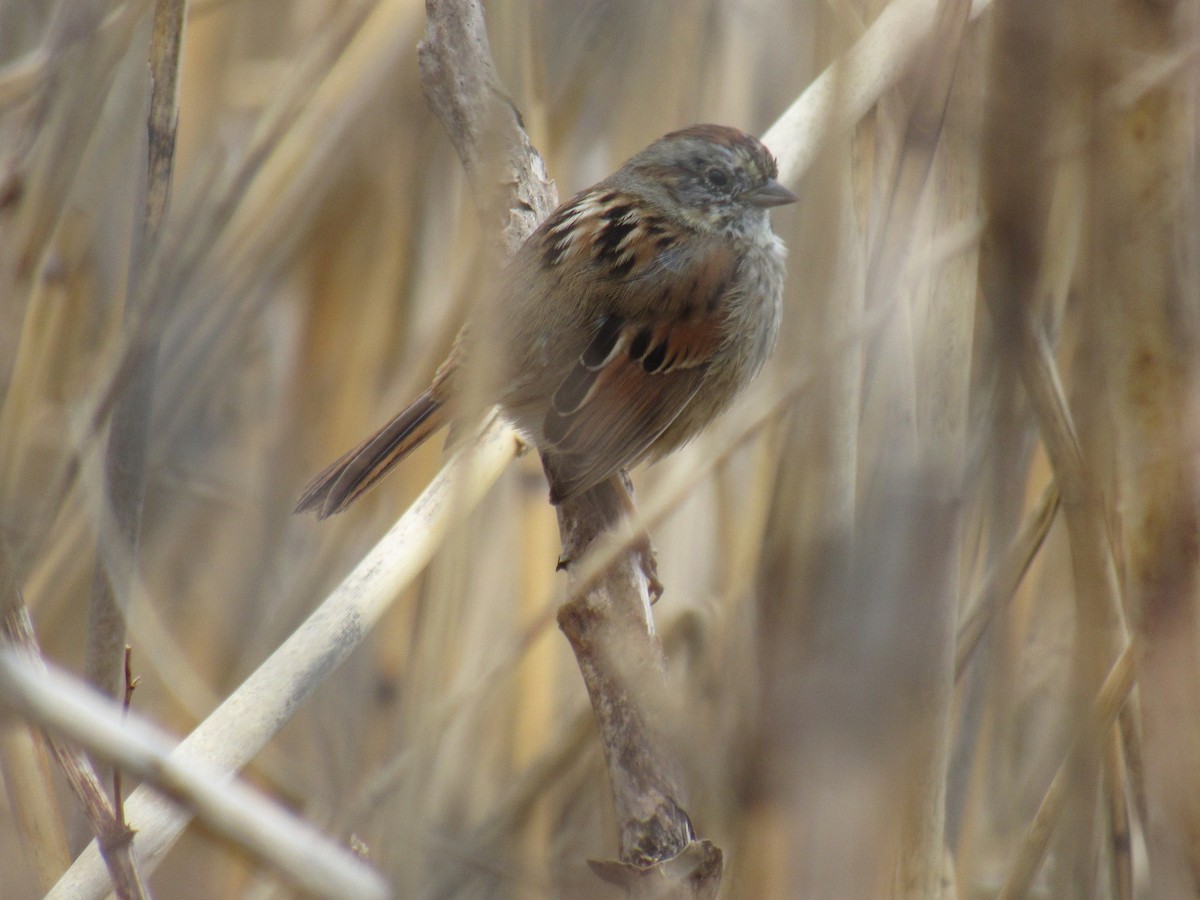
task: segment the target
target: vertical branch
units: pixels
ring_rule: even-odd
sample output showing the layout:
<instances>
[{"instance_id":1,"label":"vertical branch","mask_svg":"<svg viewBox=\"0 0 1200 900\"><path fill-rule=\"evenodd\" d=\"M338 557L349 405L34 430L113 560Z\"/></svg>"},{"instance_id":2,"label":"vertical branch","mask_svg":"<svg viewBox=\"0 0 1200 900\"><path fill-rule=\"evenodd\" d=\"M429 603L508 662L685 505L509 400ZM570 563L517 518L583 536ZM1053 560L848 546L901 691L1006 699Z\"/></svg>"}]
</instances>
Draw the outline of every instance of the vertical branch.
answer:
<instances>
[{"instance_id":1,"label":"vertical branch","mask_svg":"<svg viewBox=\"0 0 1200 900\"><path fill-rule=\"evenodd\" d=\"M658 591L648 540L642 539L594 579L575 583L571 599L559 610L558 621L575 654L598 721L620 829L620 863L593 863L596 872L636 893L642 878L658 864L676 857L696 843L686 876L714 888L719 882L722 852L707 842L696 842L690 821L680 804L685 801L681 776L654 723L656 710L664 705L666 661L654 630L649 598ZM602 535L619 527L630 509L631 493L627 480L614 478L562 505L558 513L565 560L579 560Z\"/></svg>"},{"instance_id":2,"label":"vertical branch","mask_svg":"<svg viewBox=\"0 0 1200 900\"><path fill-rule=\"evenodd\" d=\"M505 257L512 254L557 204L557 191L547 176L543 159L530 142L519 113L503 89L491 55L481 3L476 0L426 0L427 34L418 51L422 86L429 103L445 127L465 169L482 219L491 226L488 233L498 234L498 242Z\"/></svg>"},{"instance_id":3,"label":"vertical branch","mask_svg":"<svg viewBox=\"0 0 1200 900\"><path fill-rule=\"evenodd\" d=\"M128 714L131 703L133 692L137 685L139 679L133 676L131 663L132 655L132 647L127 644L124 649L124 686L122 707L125 714ZM113 803L116 820L119 826L124 829L126 825L120 768L113 768Z\"/></svg>"},{"instance_id":4,"label":"vertical branch","mask_svg":"<svg viewBox=\"0 0 1200 900\"><path fill-rule=\"evenodd\" d=\"M187 7L187 0L156 0L149 56L149 72L151 80L151 96L148 120L148 178L144 226L145 249L152 248L168 209L175 152L178 115L178 85L183 28Z\"/></svg>"},{"instance_id":5,"label":"vertical branch","mask_svg":"<svg viewBox=\"0 0 1200 900\"><path fill-rule=\"evenodd\" d=\"M642 876L674 878L693 892L715 891L720 872L720 851L705 842L695 842L694 854L680 854L694 844L690 821L674 799L680 793L679 780L653 726L646 702L664 682L664 661L649 614L651 585L656 583L650 560L640 549L626 552L583 596L563 608L558 621L576 653L601 731L620 828L620 863L598 864L597 872L637 893ZM422 82L428 100L446 128L467 173L479 211L490 232L498 230L500 253L510 256L555 205L555 193L544 172L544 164L526 136L519 114L501 87L491 56L481 4L478 0L426 0L428 31L419 51ZM558 510L565 560L579 560L596 538L619 522L632 503L627 486L617 478ZM678 859L675 867L657 867L670 859Z\"/></svg>"}]
</instances>

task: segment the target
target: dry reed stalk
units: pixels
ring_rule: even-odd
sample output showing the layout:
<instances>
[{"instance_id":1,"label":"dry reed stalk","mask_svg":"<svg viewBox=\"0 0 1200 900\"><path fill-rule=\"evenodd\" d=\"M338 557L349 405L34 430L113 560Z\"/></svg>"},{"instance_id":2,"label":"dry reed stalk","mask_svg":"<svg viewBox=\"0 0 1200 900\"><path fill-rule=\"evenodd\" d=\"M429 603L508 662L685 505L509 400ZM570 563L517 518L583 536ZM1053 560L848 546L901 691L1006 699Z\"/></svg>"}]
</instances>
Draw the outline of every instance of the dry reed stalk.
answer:
<instances>
[{"instance_id":1,"label":"dry reed stalk","mask_svg":"<svg viewBox=\"0 0 1200 900\"><path fill-rule=\"evenodd\" d=\"M38 892L48 891L71 861L62 817L59 812L57 797L52 788L50 764L44 741L30 728L6 727L0 737L0 774L4 781L21 846ZM14 887L18 876L14 873Z\"/></svg>"},{"instance_id":2,"label":"dry reed stalk","mask_svg":"<svg viewBox=\"0 0 1200 900\"><path fill-rule=\"evenodd\" d=\"M894 479L907 479L906 464L929 478L928 487L949 510L946 541L936 562L923 575L929 596L937 598L928 608L923 648L910 648L930 669L920 677L926 693L917 700L899 834L893 896L912 898L935 897L946 891L945 805L949 763L957 598L963 524L960 512L969 472L965 451L975 307L962 301L974 283L976 256L968 251L936 267L908 302L913 330L910 377L916 389L911 400L917 440L914 461L881 461L878 468ZM972 66L963 44L971 3L961 0L940 5L928 41L937 52L913 74L915 96L869 247L871 263L867 276L868 303L888 304L889 286L912 252L911 243L918 234L931 243L938 234L974 217L976 191L970 175L976 148L961 138L942 139L956 73ZM925 201L928 205L928 237L910 225ZM961 99L956 109L965 121L970 114ZM863 515L870 515L872 497L865 493ZM948 512L936 511L935 522ZM977 100L966 91L966 103Z\"/></svg>"},{"instance_id":3,"label":"dry reed stalk","mask_svg":"<svg viewBox=\"0 0 1200 900\"><path fill-rule=\"evenodd\" d=\"M64 825L53 786L48 755L44 740L31 728L6 727L0 735L0 774L3 778L21 847L32 873L37 891L44 892L51 888L59 875L71 862Z\"/></svg>"},{"instance_id":4,"label":"dry reed stalk","mask_svg":"<svg viewBox=\"0 0 1200 900\"><path fill-rule=\"evenodd\" d=\"M534 644L518 663L518 692L522 699L513 728L513 765L515 770L529 773L522 781L548 767L539 758L548 736L553 734L556 709L555 697L558 663L551 629L537 627L540 619L549 622L540 603L553 592L554 573L541 557L529 556L523 562L521 593L522 620L526 628L535 629ZM545 883L549 874L546 849L551 837L553 824L546 808L533 809L532 799L544 793L543 779L533 777L533 785L514 787L514 793L531 799L524 801L534 819L525 829L513 827L507 817L499 817L498 826L507 834L524 832L525 836L523 859L525 869L533 874L534 883ZM541 486L539 482L526 504L539 508L524 510L522 515L528 548L553 545L555 536L551 517L542 509ZM584 719L569 731L577 740L591 740L590 721ZM562 766L578 757L583 750L577 742L569 750L564 748L556 754Z\"/></svg>"},{"instance_id":5,"label":"dry reed stalk","mask_svg":"<svg viewBox=\"0 0 1200 900\"><path fill-rule=\"evenodd\" d=\"M284 726L305 696L317 687L321 679L355 648L405 585L422 569L450 526L449 511L462 512L476 504L514 454L516 445L510 429L493 422L491 428L434 482L321 607L234 692L172 752L172 758L185 774L191 763L225 772L241 769ZM136 848L139 862L150 873L178 838L192 815L143 786L129 796L126 806L128 820L143 830ZM79 856L55 888L57 897L101 897L106 884L93 846ZM463 503L461 509L443 498L453 495Z\"/></svg>"},{"instance_id":6,"label":"dry reed stalk","mask_svg":"<svg viewBox=\"0 0 1200 900\"><path fill-rule=\"evenodd\" d=\"M1135 669L1135 648L1131 643L1121 652L1093 701L1088 714L1071 743L1068 754L1057 770L1028 829L998 899L1007 900L1028 896L1033 879L1041 863L1052 833L1061 823L1064 807L1073 800L1071 794L1081 762L1079 756L1099 757L1105 742L1105 734L1110 730L1134 683ZM1088 878L1094 877L1094 873L1086 872Z\"/></svg>"},{"instance_id":7,"label":"dry reed stalk","mask_svg":"<svg viewBox=\"0 0 1200 900\"><path fill-rule=\"evenodd\" d=\"M42 268L55 228L68 228L73 217L64 209L69 188L83 158L89 133L96 127L105 94L115 79L121 55L126 51L141 10L140 3L125 4L107 25L103 24L106 3L94 2L56 7L37 54L45 61L31 94L11 117L0 150L6 197L0 216L3 249L0 253L0 282L4 294L5 351L0 357L0 383L6 385L0 419L6 426L0 439L0 510L4 511L5 549L0 555L0 574L5 606L14 600L16 587L25 579L29 556L47 529L56 498L36 496L32 490L30 472L39 472L44 460L33 457L22 443L20 427L40 398L35 393L48 360L31 354L31 345L53 343L55 332L38 327L53 320L52 293L42 288L54 279L42 277ZM20 337L17 353L10 342L16 335Z\"/></svg>"},{"instance_id":8,"label":"dry reed stalk","mask_svg":"<svg viewBox=\"0 0 1200 900\"><path fill-rule=\"evenodd\" d=\"M0 348L0 384L4 384L0 449L0 542L0 606L8 616L21 608L19 593L38 547L56 513L56 497L38 494L40 475L59 461L53 454L39 454L27 445L29 417L43 410L43 402L79 371L57 354L80 346L68 337L72 313L84 306L90 273L80 260L87 215L67 207L66 198L76 172L86 159L87 135L100 124L101 98L119 76L121 58L132 37L140 6L129 3L106 21L106 3L92 3L55 8L38 47L29 54L10 95L0 153L4 200L0 213L4 249L0 253L0 281L4 286ZM62 822L49 800L53 793L44 764L17 727L4 745L6 781L19 807L18 820L44 832L43 851L31 853L40 882L50 874L46 865L61 843ZM137 879L125 878L120 884L130 887ZM42 272L45 264L58 271Z\"/></svg>"},{"instance_id":9,"label":"dry reed stalk","mask_svg":"<svg viewBox=\"0 0 1200 900\"><path fill-rule=\"evenodd\" d=\"M91 825L117 896L123 900L138 900L149 896L142 875L133 858L131 849L133 834L122 818L121 799L117 791L109 793L81 748L73 744L68 747L59 736L49 736L50 750ZM27 667L30 675L39 680L48 675L27 612L23 605L18 605L4 620L3 631L8 647L9 662ZM37 727L48 736L52 732L49 721L20 701L20 689L9 688L7 699L28 716L30 727ZM45 890L49 891L54 887L52 882Z\"/></svg>"},{"instance_id":10,"label":"dry reed stalk","mask_svg":"<svg viewBox=\"0 0 1200 900\"><path fill-rule=\"evenodd\" d=\"M112 540L120 540L128 549L122 556L136 566L146 475L146 460L157 358L157 343L143 350L142 363L130 376L113 410L106 456L106 497L111 501L117 532L104 532L94 577L85 668L89 682L113 696L119 691L119 670L126 642L126 621L122 600L128 596L129 571L120 569L112 554L102 551ZM177 87L186 3L182 0L156 0L148 56L150 92L144 210L135 227L127 284L130 296L123 312L127 323L134 323L143 310L136 304L139 286L160 235L170 193L178 112Z\"/></svg>"},{"instance_id":11,"label":"dry reed stalk","mask_svg":"<svg viewBox=\"0 0 1200 900\"><path fill-rule=\"evenodd\" d=\"M1046 488L1005 554L987 574L975 594L965 606L959 621L955 667L956 680L960 678L985 631L1006 603L1015 595L1022 580L1040 549L1059 510L1060 498L1057 486L1052 481Z\"/></svg>"},{"instance_id":12,"label":"dry reed stalk","mask_svg":"<svg viewBox=\"0 0 1200 900\"><path fill-rule=\"evenodd\" d=\"M119 708L99 698L76 679L38 665L31 665L11 650L0 651L0 677L9 707L52 733L61 735L129 771L191 810L214 831L270 863L304 890L328 898L346 897L387 898L391 893L379 875L351 854L319 835L312 827L219 772L172 756L172 744L152 726L123 716ZM147 896L135 869L113 875L118 895L124 899ZM104 851L132 867L129 850L135 834L131 831L119 836L105 835L113 843ZM103 790L94 778L92 804L105 803ZM62 882L47 896L79 896L63 889ZM118 819L113 822L124 831L124 823Z\"/></svg>"},{"instance_id":13,"label":"dry reed stalk","mask_svg":"<svg viewBox=\"0 0 1200 900\"><path fill-rule=\"evenodd\" d=\"M888 3L855 45L833 65L823 71L763 137L764 142L775 150L780 166L781 178L788 183L798 181L812 166L818 153L833 136L855 125L869 112L883 94L903 76L931 34L940 5L936 0L900 0ZM971 11L973 18L990 6L990 0L974 0Z\"/></svg>"},{"instance_id":14,"label":"dry reed stalk","mask_svg":"<svg viewBox=\"0 0 1200 900\"><path fill-rule=\"evenodd\" d=\"M1121 737L1119 728L1112 728L1103 739L1103 765L1104 789L1111 844L1110 850L1112 859L1110 876L1114 900L1134 900L1133 835L1128 796L1125 788L1126 768L1121 748Z\"/></svg>"},{"instance_id":15,"label":"dry reed stalk","mask_svg":"<svg viewBox=\"0 0 1200 900\"><path fill-rule=\"evenodd\" d=\"M842 529L823 532L831 546L813 550L812 571L783 560L790 547L814 545L793 519L775 526L783 533L774 575L759 588L784 594L767 609L766 644L820 626L834 628L835 643L848 658L839 660L836 651L816 651L821 661L802 667L811 681L836 681L841 670L864 692L841 709L848 721L877 720L882 737L827 735L833 743L822 747L820 736L802 740L785 730L779 743L800 742L804 760L784 776L799 795L781 800L804 856L786 869L787 892L825 896L897 895L932 896L946 889L940 788L945 782L955 596L958 580L958 496L963 484L967 394L973 307L961 297L971 282L972 255L932 272L926 289L913 297L901 274L943 113L967 8L948 6L946 41L932 43L939 52L931 66L930 91L919 94L894 175L883 183L882 212L867 252L876 260L866 288L875 309L896 308L883 340L895 355L872 359L874 382L865 385L859 439L839 446L869 448L858 461L857 511L840 519ZM838 113L859 103L863 84L888 84L896 70L871 58L877 37L907 22L913 8L898 4L884 13L858 47L815 89L805 95L824 115L806 120L794 107L788 119L836 129ZM968 165L970 146L964 145L943 164L933 197L942 214L939 231L974 216ZM867 663L870 651L849 637L850 622L859 615L865 632L891 625L898 643ZM895 709L876 708L883 684L907 686ZM812 602L827 593L809 621L771 606ZM820 691L789 680L778 701L792 691L816 703ZM819 840L833 814L842 843ZM930 549L903 532L922 532L945 556L929 556ZM878 682L867 688L855 665L868 664ZM824 710L812 723L817 731L836 728ZM890 813L887 799L867 803L863 792L893 799L903 811ZM782 647L777 665L785 671L797 663ZM807 599L796 596L796 582L810 585ZM771 707L772 717L786 722L792 714ZM904 614L916 621L902 638ZM928 24L906 34L924 38ZM850 800L832 813L838 795Z\"/></svg>"},{"instance_id":16,"label":"dry reed stalk","mask_svg":"<svg viewBox=\"0 0 1200 900\"><path fill-rule=\"evenodd\" d=\"M1155 896L1190 896L1200 890L1200 558L1194 536L1200 524L1200 484L1194 458L1197 434L1197 358L1200 323L1196 302L1198 263L1195 238L1200 216L1195 200L1197 119L1194 67L1197 22L1195 9L1173 2L1147 8L1135 3L1115 3L1099 18L1082 6L1075 16L1091 78L1084 86L1084 125L1088 134L1090 207L1087 290L1094 296L1093 326L1111 408L1106 437L1115 450L1118 504L1113 517L1119 525L1126 599L1139 644L1137 665L1148 819L1144 821L1150 880Z\"/></svg>"},{"instance_id":17,"label":"dry reed stalk","mask_svg":"<svg viewBox=\"0 0 1200 900\"><path fill-rule=\"evenodd\" d=\"M1052 149L1070 115L1070 62L1069 18L1064 11L1018 2L998 11L990 106L984 153L985 200L989 215L980 282L1011 372L1021 378L1038 420L1041 436L1061 490L1064 515L1070 539L1078 645L1073 659L1072 718L1081 719L1117 652L1123 629L1120 592L1108 529L1106 501L1097 478L1098 447L1093 443L1083 446L1046 336L1038 327L1043 281L1061 247L1045 241L1046 214ZM1078 897L1094 896L1092 859L1099 783L1098 756L1077 756L1067 811L1059 889Z\"/></svg>"}]
</instances>

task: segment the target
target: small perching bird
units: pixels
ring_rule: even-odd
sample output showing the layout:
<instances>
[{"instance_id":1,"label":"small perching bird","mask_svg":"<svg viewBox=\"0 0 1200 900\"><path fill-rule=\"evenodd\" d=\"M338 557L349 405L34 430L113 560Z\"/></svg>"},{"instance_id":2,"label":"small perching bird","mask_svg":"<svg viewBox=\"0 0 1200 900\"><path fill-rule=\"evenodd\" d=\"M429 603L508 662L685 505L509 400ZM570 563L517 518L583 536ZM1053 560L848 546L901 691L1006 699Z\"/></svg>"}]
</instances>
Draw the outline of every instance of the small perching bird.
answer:
<instances>
[{"instance_id":1,"label":"small perching bird","mask_svg":"<svg viewBox=\"0 0 1200 900\"><path fill-rule=\"evenodd\" d=\"M777 178L776 162L760 141L730 126L700 125L665 135L622 165L615 173L561 205L524 243L506 268L496 301L495 344L501 354L498 402L506 416L541 453L550 485L550 503L562 503L645 458L659 458L693 437L718 415L757 373L774 348L780 324L785 249L769 225L767 209L798 200ZM314 510L321 519L346 508L445 423L470 342L461 335L449 359L439 368L430 387L390 422L317 475L303 492L296 511Z\"/></svg>"}]
</instances>

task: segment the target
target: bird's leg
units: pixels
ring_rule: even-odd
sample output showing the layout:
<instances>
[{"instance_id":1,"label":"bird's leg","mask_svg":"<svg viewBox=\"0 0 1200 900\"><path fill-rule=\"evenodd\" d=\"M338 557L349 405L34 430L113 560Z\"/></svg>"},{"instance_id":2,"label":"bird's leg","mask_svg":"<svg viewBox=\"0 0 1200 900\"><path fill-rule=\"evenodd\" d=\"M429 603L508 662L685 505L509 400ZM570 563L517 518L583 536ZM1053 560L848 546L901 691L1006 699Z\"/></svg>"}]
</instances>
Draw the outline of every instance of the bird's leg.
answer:
<instances>
[{"instance_id":1,"label":"bird's leg","mask_svg":"<svg viewBox=\"0 0 1200 900\"><path fill-rule=\"evenodd\" d=\"M661 597L664 587L657 574L657 552L648 529L641 525L637 508L634 502L634 489L628 474L624 469L612 477L618 479L625 489L617 491L625 514L631 521L637 524L638 532L633 548L639 555L642 570L647 579L650 598L652 606Z\"/></svg>"}]
</instances>

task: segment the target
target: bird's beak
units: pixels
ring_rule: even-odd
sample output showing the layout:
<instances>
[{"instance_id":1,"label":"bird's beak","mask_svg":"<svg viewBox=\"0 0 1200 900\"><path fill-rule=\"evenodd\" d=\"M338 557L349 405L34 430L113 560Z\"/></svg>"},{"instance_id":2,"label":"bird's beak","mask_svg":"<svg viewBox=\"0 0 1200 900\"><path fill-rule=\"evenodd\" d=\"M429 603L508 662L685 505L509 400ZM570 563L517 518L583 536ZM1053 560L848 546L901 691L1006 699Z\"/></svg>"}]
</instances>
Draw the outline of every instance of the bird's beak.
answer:
<instances>
[{"instance_id":1,"label":"bird's beak","mask_svg":"<svg viewBox=\"0 0 1200 900\"><path fill-rule=\"evenodd\" d=\"M776 180L772 179L760 187L742 194L742 199L747 200L752 204L761 208L768 208L797 202L799 198L790 190Z\"/></svg>"}]
</instances>

